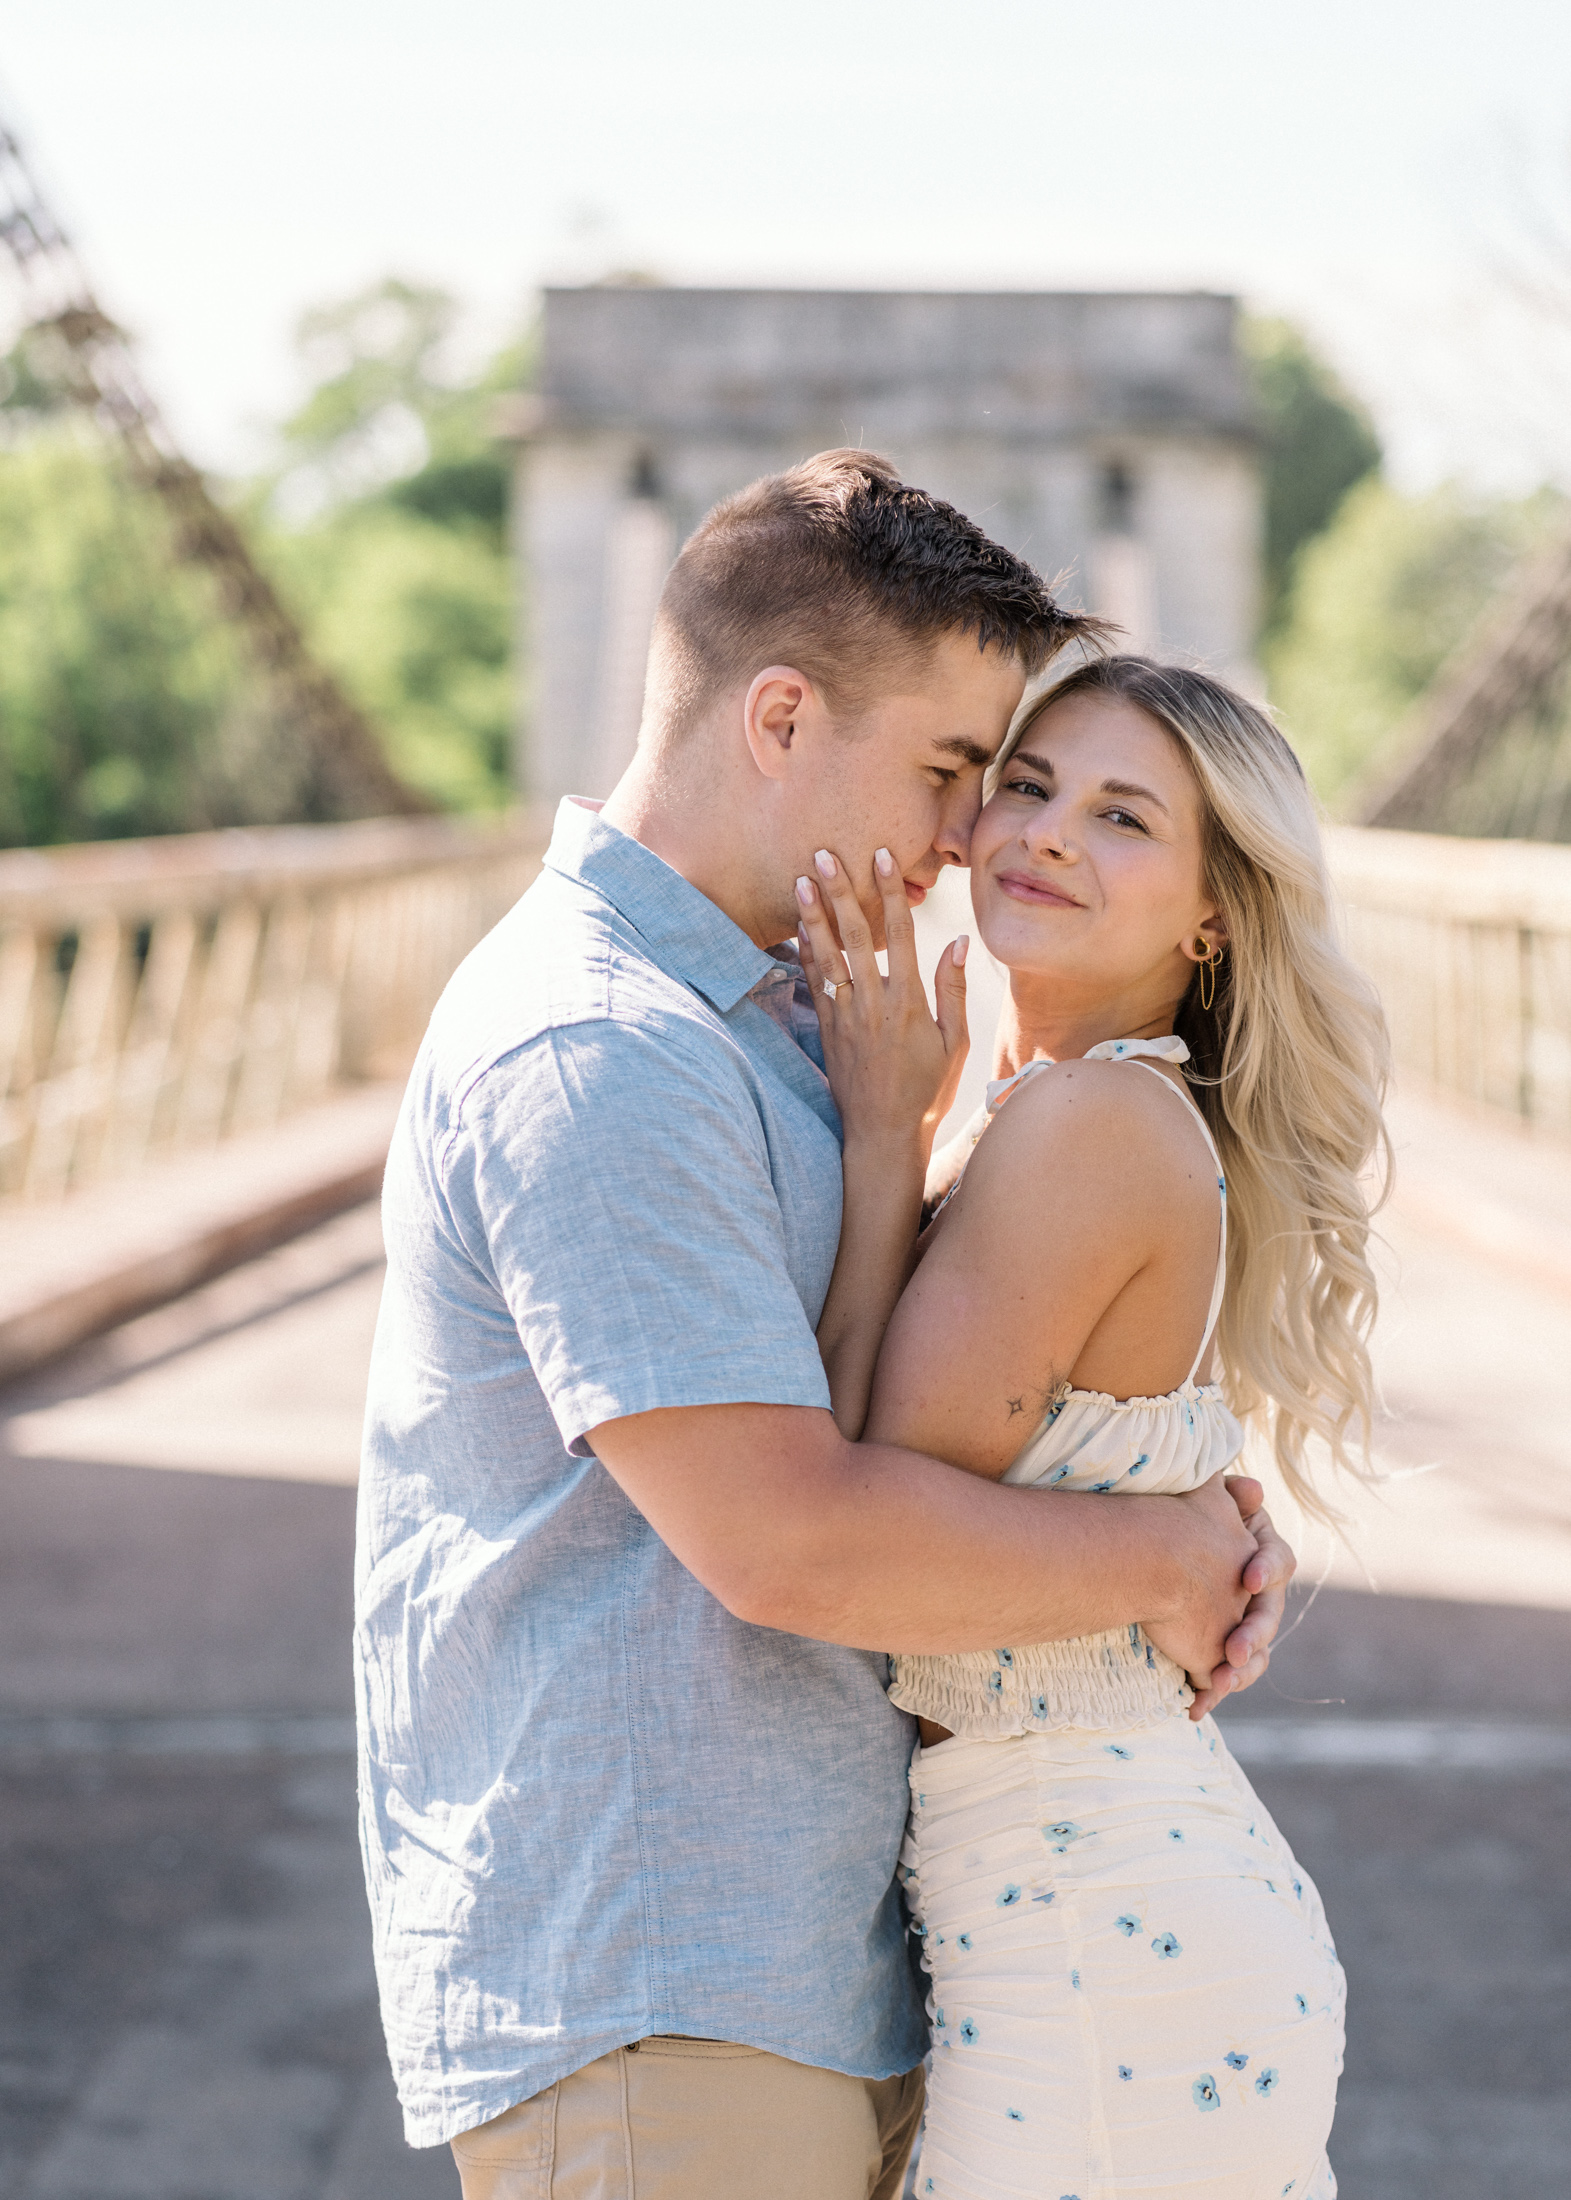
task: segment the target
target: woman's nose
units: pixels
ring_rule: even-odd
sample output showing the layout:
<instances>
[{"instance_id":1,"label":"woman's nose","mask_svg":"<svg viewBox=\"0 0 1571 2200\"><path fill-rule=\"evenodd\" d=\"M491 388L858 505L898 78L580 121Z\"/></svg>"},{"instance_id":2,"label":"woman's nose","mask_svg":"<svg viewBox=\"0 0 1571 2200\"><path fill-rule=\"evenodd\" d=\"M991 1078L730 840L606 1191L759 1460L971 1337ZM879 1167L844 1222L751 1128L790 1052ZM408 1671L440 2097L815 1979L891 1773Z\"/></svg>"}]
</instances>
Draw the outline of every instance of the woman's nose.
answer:
<instances>
[{"instance_id":1,"label":"woman's nose","mask_svg":"<svg viewBox=\"0 0 1571 2200\"><path fill-rule=\"evenodd\" d=\"M1070 841L1059 822L1044 815L1026 828L1022 835L1023 842L1035 857L1061 862L1072 860L1074 852Z\"/></svg>"}]
</instances>

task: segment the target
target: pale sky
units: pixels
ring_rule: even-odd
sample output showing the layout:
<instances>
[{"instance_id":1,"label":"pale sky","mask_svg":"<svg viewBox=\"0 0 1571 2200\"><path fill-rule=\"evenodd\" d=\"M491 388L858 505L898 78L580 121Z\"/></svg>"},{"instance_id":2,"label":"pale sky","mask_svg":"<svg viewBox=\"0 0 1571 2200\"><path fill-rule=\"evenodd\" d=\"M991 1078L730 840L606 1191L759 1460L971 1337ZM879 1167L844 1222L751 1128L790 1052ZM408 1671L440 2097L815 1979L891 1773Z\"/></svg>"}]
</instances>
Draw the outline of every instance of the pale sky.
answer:
<instances>
[{"instance_id":1,"label":"pale sky","mask_svg":"<svg viewBox=\"0 0 1571 2200\"><path fill-rule=\"evenodd\" d=\"M1400 477L1417 485L1452 473L1511 488L1571 472L1571 310L1559 329L1511 306L1490 270L1533 176L1571 224L1571 7L1552 0L976 0L595 1L594 6L487 0L8 0L0 17L0 109L18 126L110 309L141 335L149 375L195 457L232 468L258 453L258 427L297 394L289 334L300 309L393 272L445 283L467 302L472 347L505 334L538 284L636 264L675 281L959 287L1196 286L1229 289L1305 320L1375 407Z\"/></svg>"}]
</instances>

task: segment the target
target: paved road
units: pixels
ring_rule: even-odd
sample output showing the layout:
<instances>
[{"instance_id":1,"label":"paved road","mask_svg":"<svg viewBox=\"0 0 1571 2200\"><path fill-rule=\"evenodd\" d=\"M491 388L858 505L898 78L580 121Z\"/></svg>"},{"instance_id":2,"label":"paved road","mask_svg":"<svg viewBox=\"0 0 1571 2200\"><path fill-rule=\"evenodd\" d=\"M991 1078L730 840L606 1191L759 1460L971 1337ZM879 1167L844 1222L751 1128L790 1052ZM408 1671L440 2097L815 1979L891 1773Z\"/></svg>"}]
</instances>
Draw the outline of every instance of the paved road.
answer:
<instances>
[{"instance_id":1,"label":"paved road","mask_svg":"<svg viewBox=\"0 0 1571 2200\"><path fill-rule=\"evenodd\" d=\"M26 2200L452 2200L457 2183L446 2155L403 2148L377 2027L343 1737L355 1440L380 1261L374 1213L361 1210L0 1396L0 2194ZM1527 1722L1491 1771L1262 1765L1257 1784L1324 1891L1352 1979L1349 2067L1335 2149L1345 2200L1538 2200L1567 2189L1571 2115L1563 2046L1571 2031L1571 1771L1542 1763L1534 1726L1565 1722L1571 1658L1571 1353L1550 1351L1571 1310L1399 1218L1400 1299L1385 1367L1399 1415L1381 1441L1399 1464L1449 1460L1454 1473L1398 1484L1386 1517L1370 1516L1385 1592L1327 1587L1244 1710L1298 1747L1306 1733L1374 1717ZM295 1714L294 1754L257 1754L274 1714Z\"/></svg>"}]
</instances>

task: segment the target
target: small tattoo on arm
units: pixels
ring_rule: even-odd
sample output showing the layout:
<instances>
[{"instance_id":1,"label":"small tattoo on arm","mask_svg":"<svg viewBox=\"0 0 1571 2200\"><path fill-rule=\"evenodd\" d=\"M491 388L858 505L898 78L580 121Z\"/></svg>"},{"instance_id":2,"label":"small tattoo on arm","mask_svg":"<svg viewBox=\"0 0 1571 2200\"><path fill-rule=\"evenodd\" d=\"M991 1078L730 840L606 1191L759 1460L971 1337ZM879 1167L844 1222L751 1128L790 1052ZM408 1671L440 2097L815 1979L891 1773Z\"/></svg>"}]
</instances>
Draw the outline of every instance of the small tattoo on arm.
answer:
<instances>
[{"instance_id":1,"label":"small tattoo on arm","mask_svg":"<svg viewBox=\"0 0 1571 2200\"><path fill-rule=\"evenodd\" d=\"M1008 1414L1011 1418L1024 1412L1024 1401L1023 1396L1007 1400Z\"/></svg>"}]
</instances>

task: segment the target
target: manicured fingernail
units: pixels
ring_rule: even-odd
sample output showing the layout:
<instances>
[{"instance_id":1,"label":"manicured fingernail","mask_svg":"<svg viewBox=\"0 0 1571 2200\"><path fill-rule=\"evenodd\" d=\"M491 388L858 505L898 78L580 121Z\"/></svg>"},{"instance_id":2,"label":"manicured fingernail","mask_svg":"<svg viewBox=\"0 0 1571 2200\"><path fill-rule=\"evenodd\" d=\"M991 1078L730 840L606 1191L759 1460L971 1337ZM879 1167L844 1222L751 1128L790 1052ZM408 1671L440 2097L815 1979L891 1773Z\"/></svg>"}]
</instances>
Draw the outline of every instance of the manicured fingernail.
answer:
<instances>
[{"instance_id":1,"label":"manicured fingernail","mask_svg":"<svg viewBox=\"0 0 1571 2200\"><path fill-rule=\"evenodd\" d=\"M811 907L814 902L816 890L812 881L805 874L796 879L796 890L799 901L806 907Z\"/></svg>"},{"instance_id":2,"label":"manicured fingernail","mask_svg":"<svg viewBox=\"0 0 1571 2200\"><path fill-rule=\"evenodd\" d=\"M961 967L965 963L969 947L969 936L961 933L954 942L952 949L952 963L954 967Z\"/></svg>"},{"instance_id":3,"label":"manicured fingernail","mask_svg":"<svg viewBox=\"0 0 1571 2200\"><path fill-rule=\"evenodd\" d=\"M881 876L888 877L893 874L895 867L892 857L887 849L879 848L875 853L875 865Z\"/></svg>"},{"instance_id":4,"label":"manicured fingernail","mask_svg":"<svg viewBox=\"0 0 1571 2200\"><path fill-rule=\"evenodd\" d=\"M818 850L815 855L815 865L822 877L827 880L833 879L836 874L835 858L826 850Z\"/></svg>"}]
</instances>

